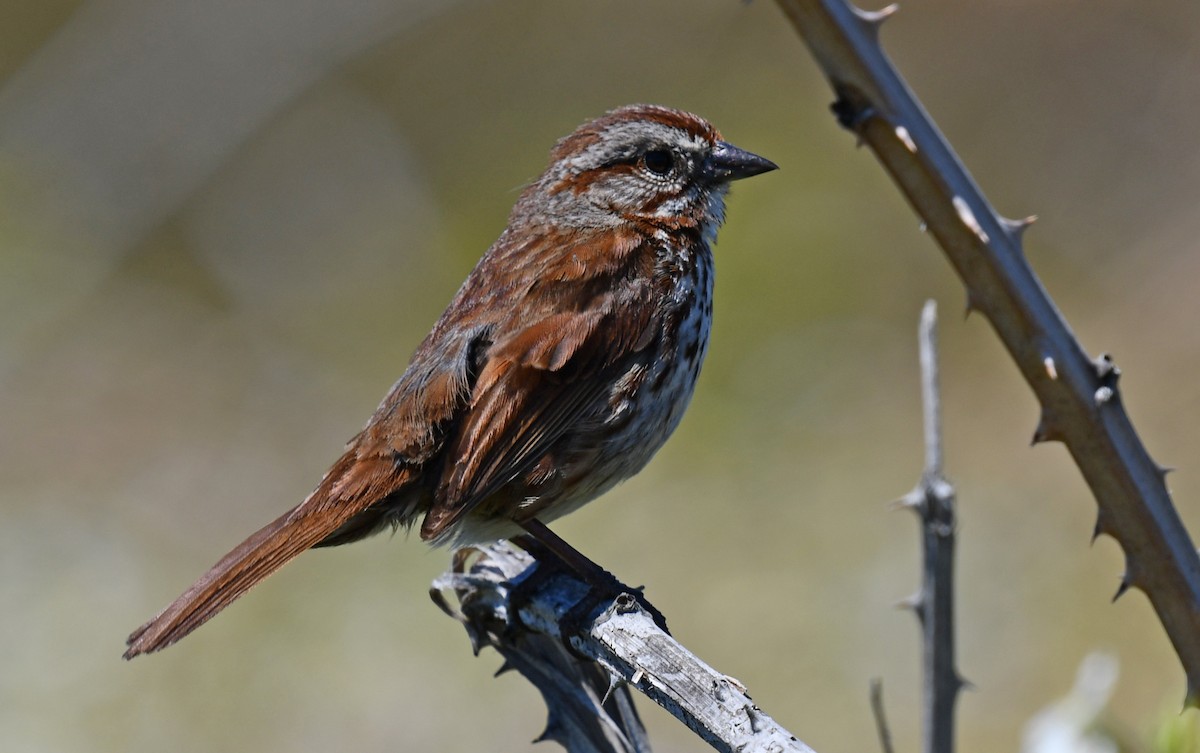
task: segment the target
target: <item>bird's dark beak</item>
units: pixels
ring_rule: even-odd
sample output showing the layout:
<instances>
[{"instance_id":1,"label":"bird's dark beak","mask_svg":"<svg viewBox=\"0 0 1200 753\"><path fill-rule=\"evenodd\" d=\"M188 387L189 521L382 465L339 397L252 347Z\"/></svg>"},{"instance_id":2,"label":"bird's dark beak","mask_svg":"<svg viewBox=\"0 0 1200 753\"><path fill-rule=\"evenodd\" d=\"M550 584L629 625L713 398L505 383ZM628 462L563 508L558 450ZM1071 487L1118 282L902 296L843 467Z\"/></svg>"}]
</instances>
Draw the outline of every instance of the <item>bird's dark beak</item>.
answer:
<instances>
[{"instance_id":1,"label":"bird's dark beak","mask_svg":"<svg viewBox=\"0 0 1200 753\"><path fill-rule=\"evenodd\" d=\"M754 176L779 168L771 161L723 141L719 141L704 163L703 173L710 182L726 182Z\"/></svg>"}]
</instances>

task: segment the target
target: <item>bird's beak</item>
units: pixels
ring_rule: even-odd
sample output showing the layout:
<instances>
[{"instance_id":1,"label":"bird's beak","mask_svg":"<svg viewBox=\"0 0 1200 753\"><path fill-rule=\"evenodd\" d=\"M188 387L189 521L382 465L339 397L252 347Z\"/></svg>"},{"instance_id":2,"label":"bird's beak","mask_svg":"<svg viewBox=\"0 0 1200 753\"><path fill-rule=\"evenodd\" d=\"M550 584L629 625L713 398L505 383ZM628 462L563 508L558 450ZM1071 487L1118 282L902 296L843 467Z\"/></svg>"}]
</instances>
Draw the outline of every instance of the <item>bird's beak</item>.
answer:
<instances>
[{"instance_id":1,"label":"bird's beak","mask_svg":"<svg viewBox=\"0 0 1200 753\"><path fill-rule=\"evenodd\" d=\"M777 169L777 165L771 161L723 141L718 141L715 147L706 160L702 170L705 176L711 182L726 182L754 176Z\"/></svg>"}]
</instances>

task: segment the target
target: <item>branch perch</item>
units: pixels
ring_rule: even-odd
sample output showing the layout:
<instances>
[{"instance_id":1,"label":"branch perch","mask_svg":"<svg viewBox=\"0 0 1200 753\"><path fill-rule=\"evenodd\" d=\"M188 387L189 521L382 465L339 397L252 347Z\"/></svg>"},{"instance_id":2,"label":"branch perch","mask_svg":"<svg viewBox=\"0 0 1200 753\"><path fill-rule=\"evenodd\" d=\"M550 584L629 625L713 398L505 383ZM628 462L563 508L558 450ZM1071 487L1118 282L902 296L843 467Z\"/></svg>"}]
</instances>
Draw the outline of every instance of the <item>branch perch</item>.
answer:
<instances>
[{"instance_id":1,"label":"branch perch","mask_svg":"<svg viewBox=\"0 0 1200 753\"><path fill-rule=\"evenodd\" d=\"M1164 482L1166 470L1151 459L1126 414L1117 387L1118 370L1106 354L1090 360L1024 258L1020 237L1032 220L1004 219L993 209L885 55L878 40L880 26L896 6L872 13L856 10L841 0L777 0L830 82L837 98L834 109L839 121L870 147L919 215L965 284L969 310L979 310L990 322L1040 402L1041 416L1032 441L1062 441L1068 448L1100 507L1094 533L1114 536L1126 554L1126 569L1117 596L1133 586L1146 592L1178 655L1188 680L1187 702L1195 705L1200 684L1200 559L1172 504Z\"/></svg>"},{"instance_id":2,"label":"branch perch","mask_svg":"<svg viewBox=\"0 0 1200 753\"><path fill-rule=\"evenodd\" d=\"M587 620L574 619L573 610L587 598L588 586L569 572L536 573L543 565L506 541L477 547L475 562L459 556L453 568L435 580L430 593L436 603L466 626L476 652L484 645L494 646L505 658L505 668L516 668L540 689L549 707L549 723L541 739L556 739L571 751L627 751L640 753L649 749L625 686L633 686L675 716L718 751L771 751L775 753L812 753L812 749L798 740L755 705L739 683L709 667L662 630L631 596L623 595L596 608ZM457 597L457 608L446 601L447 592Z\"/></svg>"}]
</instances>

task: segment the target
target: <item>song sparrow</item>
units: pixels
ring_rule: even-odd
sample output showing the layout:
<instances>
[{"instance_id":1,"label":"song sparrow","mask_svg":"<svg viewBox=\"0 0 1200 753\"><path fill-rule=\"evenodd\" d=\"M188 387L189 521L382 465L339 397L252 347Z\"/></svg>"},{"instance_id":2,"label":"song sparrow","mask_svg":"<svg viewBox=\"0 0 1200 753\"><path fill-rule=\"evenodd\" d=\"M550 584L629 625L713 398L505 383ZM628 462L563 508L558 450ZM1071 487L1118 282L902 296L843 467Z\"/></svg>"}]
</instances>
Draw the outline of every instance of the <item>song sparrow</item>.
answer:
<instances>
[{"instance_id":1,"label":"song sparrow","mask_svg":"<svg viewBox=\"0 0 1200 753\"><path fill-rule=\"evenodd\" d=\"M515 536L578 508L641 469L675 429L691 397L706 349L711 324L713 265L710 246L723 219L727 183L777 168L772 162L728 144L708 122L692 114L656 106L622 107L582 126L555 145L547 171L521 194L500 237L478 263L377 410L305 501L242 542L172 604L129 637L126 659L175 643L305 549L353 542L389 526L413 526L421 517L420 537L430 543L460 545Z\"/></svg>"}]
</instances>

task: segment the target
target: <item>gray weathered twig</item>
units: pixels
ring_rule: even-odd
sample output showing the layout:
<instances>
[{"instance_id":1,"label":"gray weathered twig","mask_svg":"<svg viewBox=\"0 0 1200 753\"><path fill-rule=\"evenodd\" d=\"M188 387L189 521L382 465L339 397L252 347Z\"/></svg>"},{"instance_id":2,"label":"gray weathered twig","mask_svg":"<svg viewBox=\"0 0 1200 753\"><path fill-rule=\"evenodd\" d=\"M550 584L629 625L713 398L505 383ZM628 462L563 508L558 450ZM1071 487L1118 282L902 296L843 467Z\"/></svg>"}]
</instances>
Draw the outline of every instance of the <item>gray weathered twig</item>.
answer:
<instances>
[{"instance_id":1,"label":"gray weathered twig","mask_svg":"<svg viewBox=\"0 0 1200 753\"><path fill-rule=\"evenodd\" d=\"M546 728L535 741L555 740L574 753L650 753L649 742L626 686L613 684L611 675L595 663L581 661L569 652L559 639L530 631L509 631L508 626L508 593L502 585L526 569L525 554L513 549L478 561L469 572L467 555L456 553L454 569L434 582L430 595L443 610L464 624L476 655L483 646L493 646L505 660L497 675L515 669L528 679L543 695L549 712ZM443 597L448 590L456 593L459 605L452 605Z\"/></svg>"},{"instance_id":2,"label":"gray weathered twig","mask_svg":"<svg viewBox=\"0 0 1200 753\"><path fill-rule=\"evenodd\" d=\"M631 727L628 716L614 716L602 701L611 696L628 705L625 683L636 688L675 716L718 751L775 751L779 753L812 753L811 749L786 731L756 706L739 683L709 667L660 629L634 599L622 595L585 620L574 620L572 610L587 597L588 586L569 573L557 572L523 587L518 585L541 566L527 553L504 541L477 548L478 558L468 567L464 557L434 582L431 594L441 607L464 623L476 649L491 644L505 657L506 665L518 669L540 689L550 709L550 722L542 738L558 740L571 751L644 751L649 749L638 722ZM442 594L453 591L460 605L452 608ZM528 590L516 604L511 599L514 587Z\"/></svg>"},{"instance_id":3,"label":"gray weathered twig","mask_svg":"<svg viewBox=\"0 0 1200 753\"><path fill-rule=\"evenodd\" d=\"M878 40L879 27L895 6L873 14L857 10L840 0L776 0L813 53L836 93L835 114L876 154L943 249L966 286L968 306L985 314L1038 398L1042 413L1033 441L1064 441L1099 504L1095 534L1111 534L1126 552L1126 571L1117 595L1134 586L1146 592L1176 650L1188 679L1188 701L1194 703L1200 686L1200 559L1172 504L1163 479L1166 471L1150 458L1124 410L1117 387L1118 371L1107 355L1089 359L1024 258L1020 236L1031 220L1007 220L995 212L884 54Z\"/></svg>"},{"instance_id":4,"label":"gray weathered twig","mask_svg":"<svg viewBox=\"0 0 1200 753\"><path fill-rule=\"evenodd\" d=\"M923 728L925 753L952 753L954 746L954 705L963 682L955 667L954 653L953 572L955 523L954 512L955 488L944 478L936 331L936 303L928 300L923 308L919 330L919 341L926 455L923 473L916 487L900 501L902 505L916 512L921 521L923 552L922 584L920 592L905 603L914 610L922 626L923 650Z\"/></svg>"}]
</instances>

